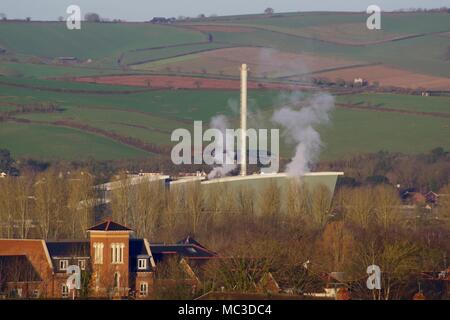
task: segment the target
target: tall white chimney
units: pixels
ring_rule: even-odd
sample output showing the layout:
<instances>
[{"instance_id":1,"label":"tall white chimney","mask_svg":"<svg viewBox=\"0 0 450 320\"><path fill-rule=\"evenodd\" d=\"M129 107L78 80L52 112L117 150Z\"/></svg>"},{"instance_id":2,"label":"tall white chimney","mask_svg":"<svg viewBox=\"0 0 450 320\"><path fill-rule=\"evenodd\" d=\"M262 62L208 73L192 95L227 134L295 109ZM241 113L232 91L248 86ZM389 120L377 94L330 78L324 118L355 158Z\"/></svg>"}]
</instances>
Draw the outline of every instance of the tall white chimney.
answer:
<instances>
[{"instance_id":1,"label":"tall white chimney","mask_svg":"<svg viewBox=\"0 0 450 320\"><path fill-rule=\"evenodd\" d=\"M240 176L247 176L247 141L246 137L247 125L247 86L248 70L247 64L242 64L241 69L241 148L240 153L241 165Z\"/></svg>"}]
</instances>

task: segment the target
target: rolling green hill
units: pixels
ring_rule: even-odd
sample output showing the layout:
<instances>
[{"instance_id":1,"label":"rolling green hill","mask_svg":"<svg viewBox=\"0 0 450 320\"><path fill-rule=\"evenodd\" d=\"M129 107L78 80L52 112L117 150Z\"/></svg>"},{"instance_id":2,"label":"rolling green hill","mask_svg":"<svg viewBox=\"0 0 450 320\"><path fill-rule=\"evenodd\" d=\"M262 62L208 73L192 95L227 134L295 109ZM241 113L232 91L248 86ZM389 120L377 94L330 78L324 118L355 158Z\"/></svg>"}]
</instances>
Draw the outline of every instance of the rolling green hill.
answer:
<instances>
[{"instance_id":1,"label":"rolling green hill","mask_svg":"<svg viewBox=\"0 0 450 320\"><path fill-rule=\"evenodd\" d=\"M167 147L174 145L170 141L171 132L177 128L193 129L193 120L203 120L206 126L214 115L223 114L229 116L234 126L238 126L238 117L231 107L238 105L239 93L233 91L211 90L163 90L125 94L81 94L69 92L56 92L26 88L10 87L0 85L0 104L52 102L58 104L63 110L53 113L23 113L15 115L16 118L31 121L30 125L7 122L0 124L0 145L7 147L17 156L29 155L40 158L72 158L78 150L84 155L100 159L151 156L146 150L140 151L133 147L127 147L120 141L105 137L102 132L110 132L123 137L129 137L145 142ZM414 112L436 112L450 114L450 97L421 97L391 94L357 94L337 97L338 108L333 112L331 125L321 129L325 146L322 159L334 159L361 152L375 152L380 150L397 151L412 153L426 151L438 146L450 148L450 117L444 118L437 116L415 114ZM255 122L252 115L249 120L252 125L262 126L261 119L269 126L273 126L269 120L275 107L279 105L280 91L250 90L250 110L257 113L259 120ZM83 125L102 130L101 132L85 132L64 126L65 122ZM361 107L375 107L375 109L356 110L341 108L338 104L349 104ZM411 114L384 112L384 108L410 111ZM288 157L291 153L291 148L283 143L282 154ZM84 89L94 90L96 85L82 84ZM53 138L53 131L58 133Z\"/></svg>"},{"instance_id":2,"label":"rolling green hill","mask_svg":"<svg viewBox=\"0 0 450 320\"><path fill-rule=\"evenodd\" d=\"M70 160L82 159L86 160L90 158L101 160L136 158L142 158L152 156L147 152L142 151L93 134L89 134L75 129L45 125L29 124L1 123L0 128L0 146L11 150L15 158L25 157L29 157L47 160L55 160L59 159Z\"/></svg>"},{"instance_id":3,"label":"rolling green hill","mask_svg":"<svg viewBox=\"0 0 450 320\"><path fill-rule=\"evenodd\" d=\"M166 151L171 146L170 135L174 128L192 128L192 120L202 120L207 124L215 114L225 114L237 125L238 119L234 110L239 102L239 92L224 90L151 90L147 88L118 85L106 85L72 82L71 79L78 76L147 74L146 63L165 65L159 72L174 75L182 72L170 66L176 62L187 61L201 53L229 47L247 47L272 48L281 52L308 54L315 57L339 58L358 63L380 63L386 66L422 74L450 78L450 14L432 13L384 14L382 20L383 31L369 32L365 28L366 14L332 13L291 13L272 16L258 15L209 18L178 22L173 25L157 25L146 23L83 23L81 31L67 31L63 22L0 22L0 47L7 51L0 54L0 148L9 148L16 157L30 156L42 159L74 159L91 157L101 159L140 158ZM321 129L325 146L322 155L322 159L336 159L355 153L385 150L412 153L426 151L438 146L450 149L450 97L422 97L403 94L360 93L337 96L331 126ZM268 121L279 100L280 91L250 90L250 108ZM3 114L14 112L19 106L38 105L52 102L60 108L54 112L29 112L13 113L12 119L1 121ZM78 58L78 62L70 64L57 63L55 57L72 56ZM293 149L283 143L282 154L289 157ZM205 71L202 77L218 77Z\"/></svg>"},{"instance_id":4,"label":"rolling green hill","mask_svg":"<svg viewBox=\"0 0 450 320\"><path fill-rule=\"evenodd\" d=\"M124 24L104 23L83 23L81 30L68 30L64 23L41 23L37 22L25 23L6 22L0 24L0 46L18 53L52 58L62 56L70 56L85 59L101 60L107 57L118 56L123 52L133 49L205 41L205 36L199 32L143 23L128 23Z\"/></svg>"}]
</instances>

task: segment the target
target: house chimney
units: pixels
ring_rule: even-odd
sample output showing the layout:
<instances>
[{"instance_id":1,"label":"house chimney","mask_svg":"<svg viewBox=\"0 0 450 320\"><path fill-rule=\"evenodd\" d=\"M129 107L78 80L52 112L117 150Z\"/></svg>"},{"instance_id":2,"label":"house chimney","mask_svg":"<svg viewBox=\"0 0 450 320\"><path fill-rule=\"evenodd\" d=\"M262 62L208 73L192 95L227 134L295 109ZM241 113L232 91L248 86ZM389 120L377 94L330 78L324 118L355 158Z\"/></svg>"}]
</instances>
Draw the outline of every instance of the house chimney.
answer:
<instances>
[{"instance_id":1,"label":"house chimney","mask_svg":"<svg viewBox=\"0 0 450 320\"><path fill-rule=\"evenodd\" d=\"M246 138L247 126L247 79L249 70L246 64L242 64L241 69L241 128L241 146L240 155L241 165L240 176L247 176L247 142Z\"/></svg>"}]
</instances>

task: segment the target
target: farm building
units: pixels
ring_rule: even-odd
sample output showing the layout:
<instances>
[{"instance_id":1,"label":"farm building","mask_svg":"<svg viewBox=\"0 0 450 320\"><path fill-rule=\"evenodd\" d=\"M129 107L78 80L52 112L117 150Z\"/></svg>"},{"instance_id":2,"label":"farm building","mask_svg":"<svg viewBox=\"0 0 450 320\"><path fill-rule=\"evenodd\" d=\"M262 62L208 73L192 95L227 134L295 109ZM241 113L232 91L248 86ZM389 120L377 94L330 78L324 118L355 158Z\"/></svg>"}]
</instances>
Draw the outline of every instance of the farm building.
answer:
<instances>
[{"instance_id":1,"label":"farm building","mask_svg":"<svg viewBox=\"0 0 450 320\"><path fill-rule=\"evenodd\" d=\"M355 84L353 85L359 86L363 86L367 85L368 81L367 83L367 80L364 79L359 77L360 78L355 78L353 82Z\"/></svg>"},{"instance_id":2,"label":"farm building","mask_svg":"<svg viewBox=\"0 0 450 320\"><path fill-rule=\"evenodd\" d=\"M168 24L172 23L176 21L176 18L171 18L159 17L155 17L149 22L156 24Z\"/></svg>"}]
</instances>

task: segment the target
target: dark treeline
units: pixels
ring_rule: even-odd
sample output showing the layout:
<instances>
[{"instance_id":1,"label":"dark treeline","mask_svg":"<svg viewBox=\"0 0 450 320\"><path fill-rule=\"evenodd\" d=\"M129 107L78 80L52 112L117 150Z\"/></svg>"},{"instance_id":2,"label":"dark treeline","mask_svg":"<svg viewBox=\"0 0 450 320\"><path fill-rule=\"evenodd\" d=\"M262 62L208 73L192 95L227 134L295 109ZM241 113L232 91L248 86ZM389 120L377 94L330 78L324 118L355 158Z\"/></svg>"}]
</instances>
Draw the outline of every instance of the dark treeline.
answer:
<instances>
[{"instance_id":1,"label":"dark treeline","mask_svg":"<svg viewBox=\"0 0 450 320\"><path fill-rule=\"evenodd\" d=\"M422 192L437 191L450 182L450 153L439 147L432 150L426 154L408 155L397 153L381 152L356 156L343 160L324 162L319 163L316 170L337 170L345 172L345 176L338 181L339 185L353 186L370 185L383 183L395 186L399 185L401 189L414 188Z\"/></svg>"},{"instance_id":2,"label":"dark treeline","mask_svg":"<svg viewBox=\"0 0 450 320\"><path fill-rule=\"evenodd\" d=\"M364 154L353 156L340 160L322 161L314 166L313 171L343 171L346 175L338 180L338 186L358 186L382 184L399 185L401 189L414 188L421 192L437 191L449 182L450 176L450 153L439 147L434 149L427 153L414 155L408 155L400 153L381 152L370 154ZM132 173L147 172L158 172L175 176L181 173L201 171L209 173L213 167L206 165L174 165L169 157L160 155L142 159L106 161L99 161L92 159L76 161L60 161L48 162L28 158L24 159L14 160L7 149L0 152L0 171L7 172L15 168L23 172L42 172L51 167L63 171L72 171L82 169L89 171L94 177L96 183L103 183L108 181L120 171L127 171ZM250 174L259 171L258 166L252 165L248 167ZM282 171L288 161L282 159L280 166Z\"/></svg>"},{"instance_id":3,"label":"dark treeline","mask_svg":"<svg viewBox=\"0 0 450 320\"><path fill-rule=\"evenodd\" d=\"M64 109L57 105L53 103L34 103L26 105L20 104L14 104L15 109L6 111L0 111L0 122L9 120L11 118L15 115L19 114L28 113L47 113L60 112L64 110Z\"/></svg>"}]
</instances>

